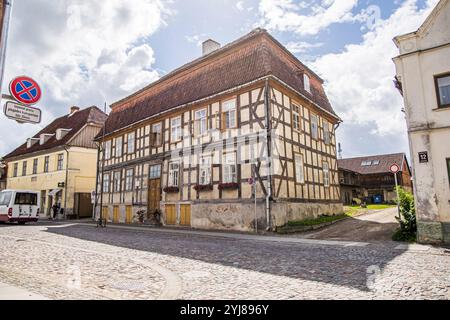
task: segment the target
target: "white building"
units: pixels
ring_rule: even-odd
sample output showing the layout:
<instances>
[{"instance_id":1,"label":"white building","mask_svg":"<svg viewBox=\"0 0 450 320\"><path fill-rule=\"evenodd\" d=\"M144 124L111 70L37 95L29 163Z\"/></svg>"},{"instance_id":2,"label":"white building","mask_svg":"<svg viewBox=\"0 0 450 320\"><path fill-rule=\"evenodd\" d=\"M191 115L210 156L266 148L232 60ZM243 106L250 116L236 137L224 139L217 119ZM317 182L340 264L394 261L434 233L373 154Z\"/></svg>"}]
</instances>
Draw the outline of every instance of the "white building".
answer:
<instances>
[{"instance_id":1,"label":"white building","mask_svg":"<svg viewBox=\"0 0 450 320\"><path fill-rule=\"evenodd\" d=\"M450 242L450 0L441 0L424 23L417 31L396 37L394 41L399 49L400 55L394 59L397 71L398 88L403 92L410 144L413 162L415 193L418 222L418 241L424 243Z\"/></svg>"}]
</instances>

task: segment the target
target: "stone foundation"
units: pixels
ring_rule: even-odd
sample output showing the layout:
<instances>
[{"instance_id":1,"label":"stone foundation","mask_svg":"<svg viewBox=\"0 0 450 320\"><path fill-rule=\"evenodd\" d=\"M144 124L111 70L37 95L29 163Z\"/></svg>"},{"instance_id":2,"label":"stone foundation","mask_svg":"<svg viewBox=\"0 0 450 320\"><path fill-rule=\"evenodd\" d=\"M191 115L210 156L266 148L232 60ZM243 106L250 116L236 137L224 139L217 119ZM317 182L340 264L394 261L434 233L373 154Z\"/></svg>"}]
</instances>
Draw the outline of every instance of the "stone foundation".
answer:
<instances>
[{"instance_id":1,"label":"stone foundation","mask_svg":"<svg viewBox=\"0 0 450 320\"><path fill-rule=\"evenodd\" d=\"M417 222L418 234L418 241L419 243L428 244L435 244L442 243L443 239L443 227L441 223L439 222L429 222L419 221Z\"/></svg>"}]
</instances>

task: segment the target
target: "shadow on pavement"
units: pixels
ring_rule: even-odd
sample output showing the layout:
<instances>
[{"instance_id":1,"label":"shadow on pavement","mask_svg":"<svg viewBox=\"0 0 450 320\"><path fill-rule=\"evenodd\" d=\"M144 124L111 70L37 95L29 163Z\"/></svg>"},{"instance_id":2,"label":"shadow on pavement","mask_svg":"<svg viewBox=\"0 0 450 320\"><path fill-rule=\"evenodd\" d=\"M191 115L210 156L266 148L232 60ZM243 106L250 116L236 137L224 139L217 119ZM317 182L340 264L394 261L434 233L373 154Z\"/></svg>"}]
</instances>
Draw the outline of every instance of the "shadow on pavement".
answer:
<instances>
[{"instance_id":1,"label":"shadow on pavement","mask_svg":"<svg viewBox=\"0 0 450 320\"><path fill-rule=\"evenodd\" d=\"M196 260L208 263L238 268L281 276L321 282L368 291L367 282L368 277L373 275L373 270L381 270L391 261L404 252L400 250L393 250L393 245L372 244L366 247L348 247L285 243L245 240L206 236L196 234L147 231L107 228L107 229L76 225L69 225L65 227L48 228L47 232L54 234L126 248L150 252L173 257Z\"/></svg>"}]
</instances>

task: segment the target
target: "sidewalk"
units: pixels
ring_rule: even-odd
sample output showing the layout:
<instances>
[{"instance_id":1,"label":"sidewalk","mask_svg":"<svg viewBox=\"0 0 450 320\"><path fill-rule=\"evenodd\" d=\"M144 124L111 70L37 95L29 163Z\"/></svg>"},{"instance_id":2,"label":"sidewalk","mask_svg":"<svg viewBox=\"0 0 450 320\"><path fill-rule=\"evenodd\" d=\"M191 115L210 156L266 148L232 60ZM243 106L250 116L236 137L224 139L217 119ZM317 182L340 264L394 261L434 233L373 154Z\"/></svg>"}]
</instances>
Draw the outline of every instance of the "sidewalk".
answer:
<instances>
[{"instance_id":1,"label":"sidewalk","mask_svg":"<svg viewBox=\"0 0 450 320\"><path fill-rule=\"evenodd\" d=\"M0 300L49 300L49 299L43 296L36 294L30 292L25 289L20 288L16 287L0 282Z\"/></svg>"}]
</instances>

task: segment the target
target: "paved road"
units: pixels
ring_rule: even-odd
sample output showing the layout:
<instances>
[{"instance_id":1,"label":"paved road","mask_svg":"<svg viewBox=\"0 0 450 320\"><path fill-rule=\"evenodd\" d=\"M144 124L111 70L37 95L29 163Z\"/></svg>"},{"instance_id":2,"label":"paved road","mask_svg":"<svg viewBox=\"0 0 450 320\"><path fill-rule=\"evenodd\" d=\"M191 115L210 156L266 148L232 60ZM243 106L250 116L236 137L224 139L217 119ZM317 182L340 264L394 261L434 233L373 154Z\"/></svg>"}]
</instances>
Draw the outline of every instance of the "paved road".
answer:
<instances>
[{"instance_id":1,"label":"paved road","mask_svg":"<svg viewBox=\"0 0 450 320\"><path fill-rule=\"evenodd\" d=\"M397 214L397 208L389 208L389 209L377 211L357 217L344 220L323 229L308 233L297 235L296 236L304 238L313 239L342 240L355 241L383 242L392 240L392 236L399 225L395 218Z\"/></svg>"},{"instance_id":2,"label":"paved road","mask_svg":"<svg viewBox=\"0 0 450 320\"><path fill-rule=\"evenodd\" d=\"M52 299L384 299L450 299L450 253L443 249L427 247L404 248L393 242L373 243L334 242L281 238L262 238L240 235L164 231L109 228L105 230L78 224L47 225L39 224L27 226L0 225L0 240L2 244L2 252L0 256L0 281Z\"/></svg>"}]
</instances>

